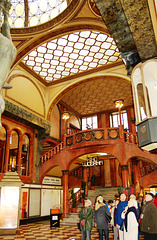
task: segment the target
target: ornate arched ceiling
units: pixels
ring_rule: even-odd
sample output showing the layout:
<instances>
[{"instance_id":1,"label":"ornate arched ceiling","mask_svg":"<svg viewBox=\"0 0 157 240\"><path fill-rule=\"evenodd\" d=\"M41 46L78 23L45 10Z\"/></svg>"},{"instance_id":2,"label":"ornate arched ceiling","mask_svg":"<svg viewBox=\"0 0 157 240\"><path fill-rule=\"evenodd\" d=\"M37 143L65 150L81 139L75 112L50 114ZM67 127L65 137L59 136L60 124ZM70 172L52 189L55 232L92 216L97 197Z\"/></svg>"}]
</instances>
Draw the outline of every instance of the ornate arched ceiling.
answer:
<instances>
[{"instance_id":1,"label":"ornate arched ceiling","mask_svg":"<svg viewBox=\"0 0 157 240\"><path fill-rule=\"evenodd\" d=\"M67 106L74 110L78 115L83 116L92 115L90 114L111 111L115 110L115 106L114 102L118 99L123 99L124 101L124 109L133 105L131 82L127 80L120 78L112 76L101 76L103 77L98 77L92 78L88 80L73 88L69 91L63 96L61 101L63 105Z\"/></svg>"}]
</instances>

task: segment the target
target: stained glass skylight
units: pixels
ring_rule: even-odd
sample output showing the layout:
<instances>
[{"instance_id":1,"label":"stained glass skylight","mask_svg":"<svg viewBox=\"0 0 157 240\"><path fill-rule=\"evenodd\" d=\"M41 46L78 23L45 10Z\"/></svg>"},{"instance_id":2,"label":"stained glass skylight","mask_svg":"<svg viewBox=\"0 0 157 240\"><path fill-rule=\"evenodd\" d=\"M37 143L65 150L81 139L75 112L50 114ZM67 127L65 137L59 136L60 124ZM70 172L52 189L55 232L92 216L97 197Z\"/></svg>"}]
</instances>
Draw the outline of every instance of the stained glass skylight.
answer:
<instances>
[{"instance_id":1,"label":"stained glass skylight","mask_svg":"<svg viewBox=\"0 0 157 240\"><path fill-rule=\"evenodd\" d=\"M67 8L67 0L30 0L26 1L22 0L13 0L11 1L12 7L9 13L10 14L9 21L11 27L14 28L18 28L36 26L36 25L44 23L54 18Z\"/></svg>"},{"instance_id":2,"label":"stained glass skylight","mask_svg":"<svg viewBox=\"0 0 157 240\"><path fill-rule=\"evenodd\" d=\"M116 45L114 41L111 37L106 34L101 33L97 31L81 31L68 34L39 46L27 55L22 61L27 65L34 71L42 77L45 81L50 82L74 74L79 73L83 71L91 69L104 65L118 61L120 57L120 54Z\"/></svg>"}]
</instances>

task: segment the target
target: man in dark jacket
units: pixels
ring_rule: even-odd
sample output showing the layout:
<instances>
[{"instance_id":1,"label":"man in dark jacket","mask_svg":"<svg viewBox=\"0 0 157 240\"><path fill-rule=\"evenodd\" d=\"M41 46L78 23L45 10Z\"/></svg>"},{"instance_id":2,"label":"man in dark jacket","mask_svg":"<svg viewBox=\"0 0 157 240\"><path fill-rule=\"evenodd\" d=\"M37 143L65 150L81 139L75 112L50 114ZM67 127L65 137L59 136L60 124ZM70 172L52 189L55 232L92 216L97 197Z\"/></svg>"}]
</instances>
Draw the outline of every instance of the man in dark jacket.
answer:
<instances>
[{"instance_id":1,"label":"man in dark jacket","mask_svg":"<svg viewBox=\"0 0 157 240\"><path fill-rule=\"evenodd\" d=\"M141 219L141 231L144 232L145 238L147 240L157 240L157 209L153 202L154 198L154 195L151 193L147 193L145 197L145 199L146 203L144 204L142 208Z\"/></svg>"},{"instance_id":2,"label":"man in dark jacket","mask_svg":"<svg viewBox=\"0 0 157 240\"><path fill-rule=\"evenodd\" d=\"M80 228L81 226L82 236L82 240L86 240L87 237L87 240L91 240L91 232L93 224L93 213L92 206L91 208L92 202L88 199L86 200L85 201L85 206L81 211L79 215L79 217L81 221Z\"/></svg>"}]
</instances>

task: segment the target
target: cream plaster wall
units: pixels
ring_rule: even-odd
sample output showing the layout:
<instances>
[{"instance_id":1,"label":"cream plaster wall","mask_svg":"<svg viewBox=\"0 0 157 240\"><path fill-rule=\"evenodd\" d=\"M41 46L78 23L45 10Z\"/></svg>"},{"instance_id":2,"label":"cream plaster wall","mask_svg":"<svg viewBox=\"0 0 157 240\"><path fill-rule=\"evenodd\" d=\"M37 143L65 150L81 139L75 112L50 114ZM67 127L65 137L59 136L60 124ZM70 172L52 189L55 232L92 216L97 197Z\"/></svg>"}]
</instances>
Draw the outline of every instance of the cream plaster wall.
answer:
<instances>
[{"instance_id":1,"label":"cream plaster wall","mask_svg":"<svg viewBox=\"0 0 157 240\"><path fill-rule=\"evenodd\" d=\"M58 105L56 105L53 110L51 118L51 127L50 136L55 138L58 139L60 138L60 115L59 110L57 106Z\"/></svg>"},{"instance_id":2,"label":"cream plaster wall","mask_svg":"<svg viewBox=\"0 0 157 240\"><path fill-rule=\"evenodd\" d=\"M21 107L23 107L34 113L39 115L43 117L45 117L45 107L44 98L41 91L40 90L37 86L30 78L26 77L23 75L14 75L8 83L12 85L12 89L7 90L5 96L6 99L15 103L16 104L21 105Z\"/></svg>"},{"instance_id":3,"label":"cream plaster wall","mask_svg":"<svg viewBox=\"0 0 157 240\"><path fill-rule=\"evenodd\" d=\"M69 126L71 124L78 128L82 127L81 126L79 122L77 117L75 115L71 115L69 122Z\"/></svg>"}]
</instances>

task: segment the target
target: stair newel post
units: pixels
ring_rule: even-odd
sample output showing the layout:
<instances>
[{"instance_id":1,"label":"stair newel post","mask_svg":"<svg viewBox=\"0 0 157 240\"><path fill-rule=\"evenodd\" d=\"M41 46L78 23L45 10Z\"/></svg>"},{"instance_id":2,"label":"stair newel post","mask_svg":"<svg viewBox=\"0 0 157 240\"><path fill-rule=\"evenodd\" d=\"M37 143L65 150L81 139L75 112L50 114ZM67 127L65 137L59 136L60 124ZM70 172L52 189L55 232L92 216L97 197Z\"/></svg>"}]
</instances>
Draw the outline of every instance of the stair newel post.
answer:
<instances>
[{"instance_id":1,"label":"stair newel post","mask_svg":"<svg viewBox=\"0 0 157 240\"><path fill-rule=\"evenodd\" d=\"M69 198L68 183L68 176L69 170L62 170L63 175L62 179L63 191L63 217L66 217L69 213Z\"/></svg>"}]
</instances>

